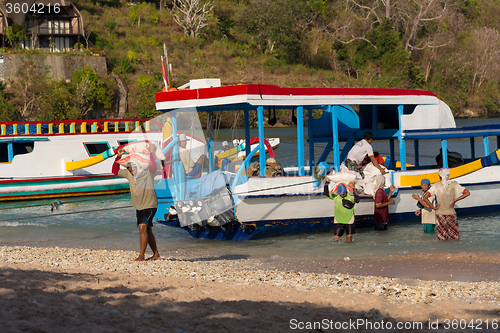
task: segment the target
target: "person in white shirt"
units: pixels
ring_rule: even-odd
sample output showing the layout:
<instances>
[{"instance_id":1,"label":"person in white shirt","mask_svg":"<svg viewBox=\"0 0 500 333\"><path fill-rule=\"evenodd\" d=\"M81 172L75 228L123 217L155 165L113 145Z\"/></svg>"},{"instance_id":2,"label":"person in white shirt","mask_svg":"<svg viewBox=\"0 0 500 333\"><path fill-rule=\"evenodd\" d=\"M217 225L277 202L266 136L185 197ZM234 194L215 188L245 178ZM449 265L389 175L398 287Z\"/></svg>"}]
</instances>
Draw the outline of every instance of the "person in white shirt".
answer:
<instances>
[{"instance_id":1,"label":"person in white shirt","mask_svg":"<svg viewBox=\"0 0 500 333\"><path fill-rule=\"evenodd\" d=\"M346 167L350 170L360 173L364 177L360 167L361 162L363 161L366 156L368 156L373 164L381 173L381 174L385 174L386 172L380 165L374 155L373 149L371 145L373 138L373 134L370 132L366 132L364 135L362 140L357 142L350 150L344 163Z\"/></svg>"}]
</instances>

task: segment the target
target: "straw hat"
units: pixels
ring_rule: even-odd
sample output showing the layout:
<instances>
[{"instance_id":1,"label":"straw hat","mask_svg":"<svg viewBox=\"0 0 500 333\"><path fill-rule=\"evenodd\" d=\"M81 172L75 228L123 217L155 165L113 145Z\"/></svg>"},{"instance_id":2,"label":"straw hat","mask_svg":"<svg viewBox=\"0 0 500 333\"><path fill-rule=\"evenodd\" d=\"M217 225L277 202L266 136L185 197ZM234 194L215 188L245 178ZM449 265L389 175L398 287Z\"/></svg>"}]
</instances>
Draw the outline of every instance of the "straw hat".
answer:
<instances>
[{"instance_id":1,"label":"straw hat","mask_svg":"<svg viewBox=\"0 0 500 333\"><path fill-rule=\"evenodd\" d=\"M186 137L186 136L185 134L181 134L178 136L179 142L184 141L190 140Z\"/></svg>"}]
</instances>

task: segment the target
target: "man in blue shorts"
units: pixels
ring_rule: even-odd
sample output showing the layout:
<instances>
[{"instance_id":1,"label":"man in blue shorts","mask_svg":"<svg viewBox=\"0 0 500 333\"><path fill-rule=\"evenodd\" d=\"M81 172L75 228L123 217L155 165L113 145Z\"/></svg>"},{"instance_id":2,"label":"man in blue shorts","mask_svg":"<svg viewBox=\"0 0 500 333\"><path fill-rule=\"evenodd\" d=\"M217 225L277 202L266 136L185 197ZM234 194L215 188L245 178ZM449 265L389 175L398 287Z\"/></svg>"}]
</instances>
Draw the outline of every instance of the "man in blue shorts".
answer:
<instances>
[{"instance_id":1,"label":"man in blue shorts","mask_svg":"<svg viewBox=\"0 0 500 333\"><path fill-rule=\"evenodd\" d=\"M125 178L129 181L131 197L133 206L136 211L137 220L137 224L140 234L140 254L134 261L145 261L145 253L148 243L154 255L146 260L158 260L160 257L157 247L155 237L152 232L153 220L157 210L158 203L156 193L154 189L154 178L157 172L155 155L156 145L150 144L148 149L150 153L150 159L149 168L138 172L138 169L132 164L128 165L126 169L120 169L118 162L124 153L123 147L119 149L115 160L112 167L112 173L116 176Z\"/></svg>"}]
</instances>

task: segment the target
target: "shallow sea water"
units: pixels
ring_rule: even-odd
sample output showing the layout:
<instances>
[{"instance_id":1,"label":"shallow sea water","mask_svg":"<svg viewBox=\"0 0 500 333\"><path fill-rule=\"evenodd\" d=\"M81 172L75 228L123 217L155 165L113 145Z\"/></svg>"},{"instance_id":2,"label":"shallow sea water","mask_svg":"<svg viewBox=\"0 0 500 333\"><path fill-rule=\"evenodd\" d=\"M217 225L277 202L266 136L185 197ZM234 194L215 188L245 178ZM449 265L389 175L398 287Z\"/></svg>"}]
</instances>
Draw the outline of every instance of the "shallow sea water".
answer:
<instances>
[{"instance_id":1,"label":"shallow sea water","mask_svg":"<svg viewBox=\"0 0 500 333\"><path fill-rule=\"evenodd\" d=\"M155 224L154 231L160 250L172 250L181 249L188 252L236 255L264 258L276 257L304 259L333 259L348 256L352 258L372 257L383 257L387 255L442 252L500 252L500 213L487 215L459 217L461 240L445 242L438 241L435 233L424 234L420 223L416 221L390 225L387 232L374 231L370 228L357 228L353 243L332 241L333 232L293 235L239 242L194 239L188 233L181 229ZM116 195L112 196L61 200L62 205L51 213L50 200L20 203L10 203L2 205L0 224L0 245L21 245L43 247L57 246L79 248L138 250L138 232L135 220L135 211L131 208L130 195ZM96 210L91 212L76 213L89 210ZM109 209L125 206L129 208ZM42 206L28 207L34 204Z\"/></svg>"}]
</instances>

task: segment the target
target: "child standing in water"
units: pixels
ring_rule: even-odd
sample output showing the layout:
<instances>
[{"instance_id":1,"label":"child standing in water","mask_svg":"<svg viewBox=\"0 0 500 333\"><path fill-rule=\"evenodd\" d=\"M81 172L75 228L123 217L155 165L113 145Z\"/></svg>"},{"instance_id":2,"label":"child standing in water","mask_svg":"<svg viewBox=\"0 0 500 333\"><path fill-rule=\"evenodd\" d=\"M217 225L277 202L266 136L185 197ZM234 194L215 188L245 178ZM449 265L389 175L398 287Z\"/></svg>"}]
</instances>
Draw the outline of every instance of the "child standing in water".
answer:
<instances>
[{"instance_id":1,"label":"child standing in water","mask_svg":"<svg viewBox=\"0 0 500 333\"><path fill-rule=\"evenodd\" d=\"M429 179L422 179L421 184L421 188L424 193L422 197L421 197L416 193L412 195L412 198L418 201L417 206L421 209L415 211L415 215L420 216L422 222L424 233L430 233L434 232L436 221L436 215L435 211L431 207L426 204L423 198L429 190L431 186ZM430 194L429 201L435 206L437 206L436 198L436 194Z\"/></svg>"}]
</instances>

